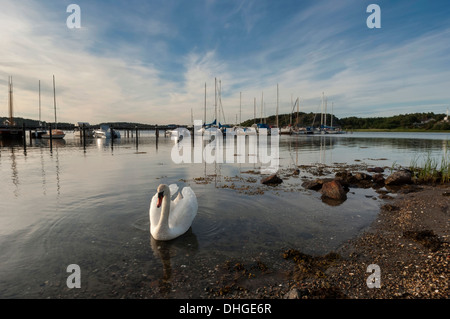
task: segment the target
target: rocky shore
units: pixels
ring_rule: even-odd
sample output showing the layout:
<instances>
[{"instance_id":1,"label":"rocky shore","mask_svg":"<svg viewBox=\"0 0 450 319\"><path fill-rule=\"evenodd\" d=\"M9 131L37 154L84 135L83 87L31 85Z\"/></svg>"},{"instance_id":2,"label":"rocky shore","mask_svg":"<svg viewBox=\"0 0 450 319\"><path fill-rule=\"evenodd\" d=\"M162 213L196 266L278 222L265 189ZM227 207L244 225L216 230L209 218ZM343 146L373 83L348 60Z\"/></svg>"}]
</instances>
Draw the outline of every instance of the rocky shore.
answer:
<instances>
[{"instance_id":1,"label":"rocky shore","mask_svg":"<svg viewBox=\"0 0 450 319\"><path fill-rule=\"evenodd\" d=\"M310 256L294 249L289 249L282 253L282 257L290 265L284 269L273 270L260 262L249 265L238 261L229 263L224 267L225 271L220 280L216 281L216 287L208 288L208 298L266 298L299 299L434 299L449 298L450 227L450 184L429 185L413 179L409 171L399 171L391 174L385 179L380 168L374 168L373 175L362 173L353 174L344 170L335 174L335 178L316 179L305 181L302 187L322 192L322 200L344 201L350 187L375 187L386 202L372 226L360 236L342 246L338 251L322 256Z\"/></svg>"},{"instance_id":2,"label":"rocky shore","mask_svg":"<svg viewBox=\"0 0 450 319\"><path fill-rule=\"evenodd\" d=\"M367 232L345 245L333 256L325 256L320 275L303 276L304 269L318 263L296 257L296 252L289 252L287 258L291 258L294 262L292 273L293 282L283 298L426 298L449 298L449 266L450 258L449 239L450 213L449 186L425 186L404 188L402 193L389 204L383 206L378 218ZM369 288L366 281L372 273L368 271L368 265L378 265L380 270L380 288Z\"/></svg>"}]
</instances>

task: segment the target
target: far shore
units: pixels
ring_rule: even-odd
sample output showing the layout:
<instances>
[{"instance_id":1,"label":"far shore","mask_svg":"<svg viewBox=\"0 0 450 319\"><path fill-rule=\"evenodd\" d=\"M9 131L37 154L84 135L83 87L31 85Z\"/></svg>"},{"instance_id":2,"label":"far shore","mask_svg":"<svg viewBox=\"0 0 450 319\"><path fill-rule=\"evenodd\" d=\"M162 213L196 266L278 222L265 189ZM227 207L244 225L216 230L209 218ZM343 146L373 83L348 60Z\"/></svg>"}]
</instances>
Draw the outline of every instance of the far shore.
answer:
<instances>
[{"instance_id":1,"label":"far shore","mask_svg":"<svg viewBox=\"0 0 450 319\"><path fill-rule=\"evenodd\" d=\"M432 130L414 129L410 129L399 128L395 129L344 129L344 131L349 132L390 132L409 133L449 133L450 135L450 130Z\"/></svg>"}]
</instances>

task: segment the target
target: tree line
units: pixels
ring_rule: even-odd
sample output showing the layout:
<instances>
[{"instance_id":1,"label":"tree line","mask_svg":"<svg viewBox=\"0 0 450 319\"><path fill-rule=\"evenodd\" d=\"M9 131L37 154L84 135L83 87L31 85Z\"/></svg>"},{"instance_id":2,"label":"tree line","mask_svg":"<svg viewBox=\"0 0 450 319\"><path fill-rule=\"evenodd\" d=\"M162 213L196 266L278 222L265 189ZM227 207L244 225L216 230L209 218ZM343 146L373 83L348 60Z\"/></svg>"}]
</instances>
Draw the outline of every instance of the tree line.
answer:
<instances>
[{"instance_id":1,"label":"tree line","mask_svg":"<svg viewBox=\"0 0 450 319\"><path fill-rule=\"evenodd\" d=\"M426 113L415 113L398 115L387 117L369 117L367 118L353 117L338 118L327 113L325 123L330 126L340 127L347 130L350 129L411 129L434 130L450 130L450 122L443 122L445 114L436 114L432 112ZM297 121L297 114L283 114L278 116L279 127L283 127L290 124L305 127L318 127L321 123L321 113L309 113L299 112ZM265 123L269 125L276 125L276 116L273 115L266 118L257 118L255 123ZM250 119L240 124L243 126L251 126L256 120Z\"/></svg>"},{"instance_id":2,"label":"tree line","mask_svg":"<svg viewBox=\"0 0 450 319\"><path fill-rule=\"evenodd\" d=\"M366 118L354 117L337 118L336 116L327 113L325 123L330 126L340 127L345 130L372 129L384 129L388 130L397 129L441 130L450 130L450 121L444 122L445 114L436 114L432 112L426 113L415 113L398 115L387 117L370 117ZM278 123L279 127L284 127L290 125L302 127L318 127L321 123L321 113L309 113L299 112L297 117L297 113L289 114L282 114L278 116ZM125 122L110 122L91 125L93 127L99 127L102 125L112 126L117 129L136 126L142 129L150 127L150 124L146 124ZM265 123L272 126L276 125L276 116L274 115L262 119L260 118L246 120L240 125L248 127L255 123ZM26 119L18 117L14 119L16 125L20 127L24 124L28 127L39 127L39 121L31 119ZM58 123L58 128L66 130L72 130L76 127L74 123ZM4 123L7 117L0 117L0 123ZM44 121L44 125L49 126Z\"/></svg>"}]
</instances>

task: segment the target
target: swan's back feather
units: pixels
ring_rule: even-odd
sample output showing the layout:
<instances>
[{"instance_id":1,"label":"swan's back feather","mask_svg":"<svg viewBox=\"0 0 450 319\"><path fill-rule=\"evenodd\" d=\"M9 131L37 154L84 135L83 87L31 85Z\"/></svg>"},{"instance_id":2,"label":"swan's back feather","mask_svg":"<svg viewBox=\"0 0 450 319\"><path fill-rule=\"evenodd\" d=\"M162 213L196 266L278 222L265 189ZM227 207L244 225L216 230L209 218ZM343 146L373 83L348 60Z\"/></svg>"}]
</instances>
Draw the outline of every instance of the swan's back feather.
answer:
<instances>
[{"instance_id":1,"label":"swan's back feather","mask_svg":"<svg viewBox=\"0 0 450 319\"><path fill-rule=\"evenodd\" d=\"M186 228L186 232L192 223L197 213L198 207L197 199L193 190L189 187L184 187L181 192L182 198L179 196L175 199L176 203L175 205L171 205L171 209L169 217L169 228L184 228L188 225L190 225Z\"/></svg>"}]
</instances>

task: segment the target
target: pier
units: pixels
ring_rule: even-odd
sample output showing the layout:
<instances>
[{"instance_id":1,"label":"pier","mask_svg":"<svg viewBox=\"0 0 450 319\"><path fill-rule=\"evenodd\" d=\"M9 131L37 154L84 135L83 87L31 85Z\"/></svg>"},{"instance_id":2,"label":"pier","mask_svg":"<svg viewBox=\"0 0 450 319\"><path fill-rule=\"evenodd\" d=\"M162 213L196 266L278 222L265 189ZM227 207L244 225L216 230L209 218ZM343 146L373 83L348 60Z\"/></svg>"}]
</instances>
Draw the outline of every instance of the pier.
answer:
<instances>
[{"instance_id":1,"label":"pier","mask_svg":"<svg viewBox=\"0 0 450 319\"><path fill-rule=\"evenodd\" d=\"M42 139L41 134L43 129L48 131L49 135L49 148L52 152L54 137L52 137L52 129L55 129L54 124L48 124L41 126L27 126L24 124L21 126L0 125L0 140L9 141L22 142L24 150L26 153L27 144L27 140L29 140L29 146L33 145L33 140L38 140ZM157 139L160 135L160 131L164 131L163 136L167 136L164 132L182 127L187 129L187 125L156 125L119 125L115 128L114 125L109 125L108 130L113 137L115 131L123 131L123 138L135 138L136 142L136 147L138 147L140 135L141 131L154 131ZM100 129L100 125L87 125L83 124L76 128L79 130L79 135L73 138L79 138L82 143L83 147L86 147L86 141L89 139L93 139L97 138L88 134L88 131L96 130ZM75 126L73 127L63 127L58 128L64 131L75 131ZM109 138L111 141L111 145L113 145L116 138Z\"/></svg>"}]
</instances>

